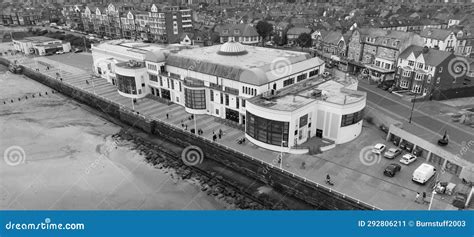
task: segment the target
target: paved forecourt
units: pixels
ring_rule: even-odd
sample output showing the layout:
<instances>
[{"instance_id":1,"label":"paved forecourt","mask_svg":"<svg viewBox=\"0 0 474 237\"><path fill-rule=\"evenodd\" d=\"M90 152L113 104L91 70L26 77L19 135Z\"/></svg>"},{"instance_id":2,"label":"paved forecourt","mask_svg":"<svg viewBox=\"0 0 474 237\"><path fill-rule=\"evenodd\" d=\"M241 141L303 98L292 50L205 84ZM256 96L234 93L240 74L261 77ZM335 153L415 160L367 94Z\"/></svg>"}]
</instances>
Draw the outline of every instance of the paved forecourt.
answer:
<instances>
[{"instance_id":1,"label":"paved forecourt","mask_svg":"<svg viewBox=\"0 0 474 237\"><path fill-rule=\"evenodd\" d=\"M363 142L351 142L347 144L337 146L336 148L318 155L296 155L284 154L282 169L325 186L324 181L326 174L330 174L335 185L329 188L367 203L381 209L411 210L428 209L427 205L414 202L416 192L426 190L425 186L416 185L407 180L410 175L401 176L397 179L392 179L382 176L380 170L387 161L380 161L377 167L368 167L360 162L359 153L364 146L372 145L378 141L384 141L384 137L380 135L373 135L379 131L375 128L369 129L365 128L361 136ZM207 115L197 115L195 120L189 119L189 115L182 106L174 104L169 105L147 97L139 100L133 106L131 99L119 95L115 86L100 78L95 78L87 71L75 68L57 61L51 65L55 66L47 71L45 66L40 65L32 60L22 62L24 65L34 69L38 68L40 72L54 77L62 78L62 81L114 101L128 108L133 109L143 115L175 126L179 128L189 130L194 127L196 122L196 128L203 130L203 137L212 141L212 135L222 129L223 137L215 142L239 151L274 166L279 167L278 160L279 153L260 148L248 142L239 145L236 141L244 136L244 131L225 125L214 117ZM450 209L450 205L441 197L436 196L432 209ZM415 163L409 168L414 170ZM55 73L60 73L59 77Z\"/></svg>"}]
</instances>

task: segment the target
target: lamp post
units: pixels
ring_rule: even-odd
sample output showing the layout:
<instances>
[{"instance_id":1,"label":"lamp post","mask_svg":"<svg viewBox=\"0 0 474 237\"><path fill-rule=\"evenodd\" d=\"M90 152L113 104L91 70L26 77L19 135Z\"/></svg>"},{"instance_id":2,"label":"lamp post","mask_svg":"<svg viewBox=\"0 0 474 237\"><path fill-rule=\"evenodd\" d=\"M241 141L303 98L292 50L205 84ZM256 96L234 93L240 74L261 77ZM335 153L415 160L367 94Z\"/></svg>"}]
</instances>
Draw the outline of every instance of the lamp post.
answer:
<instances>
[{"instance_id":1,"label":"lamp post","mask_svg":"<svg viewBox=\"0 0 474 237\"><path fill-rule=\"evenodd\" d=\"M283 146L285 142L285 141L282 140L281 145L280 160L280 169L283 169Z\"/></svg>"},{"instance_id":2,"label":"lamp post","mask_svg":"<svg viewBox=\"0 0 474 237\"><path fill-rule=\"evenodd\" d=\"M409 123L411 123L412 119L413 112L416 101L417 93L416 91L413 99L412 107L410 112ZM423 79L422 85L420 91L423 92L424 88L425 80L424 76Z\"/></svg>"},{"instance_id":3,"label":"lamp post","mask_svg":"<svg viewBox=\"0 0 474 237\"><path fill-rule=\"evenodd\" d=\"M435 190L433 190L429 205L428 210L431 210L433 201L434 199L435 194L437 194Z\"/></svg>"}]
</instances>

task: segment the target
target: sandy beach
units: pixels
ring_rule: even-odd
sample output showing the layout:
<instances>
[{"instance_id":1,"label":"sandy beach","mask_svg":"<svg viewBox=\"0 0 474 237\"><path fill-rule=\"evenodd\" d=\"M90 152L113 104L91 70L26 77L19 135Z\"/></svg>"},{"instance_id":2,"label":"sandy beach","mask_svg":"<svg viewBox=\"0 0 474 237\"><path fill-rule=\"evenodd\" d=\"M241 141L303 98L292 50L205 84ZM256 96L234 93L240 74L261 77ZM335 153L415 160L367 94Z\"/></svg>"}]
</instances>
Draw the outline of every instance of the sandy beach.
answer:
<instances>
[{"instance_id":1,"label":"sandy beach","mask_svg":"<svg viewBox=\"0 0 474 237\"><path fill-rule=\"evenodd\" d=\"M146 210L151 209L182 209L203 210L226 209L225 205L200 190L198 186L189 181L180 181L173 178L172 171L159 170L146 163L143 156L131 149L132 145L126 142L118 142L111 137L122 128L90 112L83 106L68 98L57 93L53 94L51 89L25 77L5 72L4 66L0 71L0 152L4 155L0 162L0 209L103 209L107 210L114 209Z\"/></svg>"}]
</instances>

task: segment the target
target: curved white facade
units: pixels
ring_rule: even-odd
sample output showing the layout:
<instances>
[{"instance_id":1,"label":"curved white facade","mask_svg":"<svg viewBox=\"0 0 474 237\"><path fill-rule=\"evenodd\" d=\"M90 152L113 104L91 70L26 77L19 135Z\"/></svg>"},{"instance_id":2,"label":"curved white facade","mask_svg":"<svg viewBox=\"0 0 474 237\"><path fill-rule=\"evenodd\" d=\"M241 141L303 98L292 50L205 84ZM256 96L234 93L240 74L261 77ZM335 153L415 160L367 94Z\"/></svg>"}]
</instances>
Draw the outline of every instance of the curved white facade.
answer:
<instances>
[{"instance_id":1,"label":"curved white facade","mask_svg":"<svg viewBox=\"0 0 474 237\"><path fill-rule=\"evenodd\" d=\"M271 150L282 152L291 152L299 146L315 136L334 141L335 144L342 144L353 140L359 136L362 130L362 112L366 105L366 98L363 93L349 90L343 91L359 94L355 99L348 102L340 103L329 102L329 99L325 100L321 99L314 99L307 101L302 100L307 103L294 109L289 108L281 109L281 105L272 107L273 102L278 103L278 100L268 102L263 99L252 99L247 103L246 112L247 110L246 138L253 143L261 147ZM273 124L273 121L279 121L288 123L288 139L284 138L284 142L289 142L288 146L283 146L276 141L268 138L275 136L275 131L262 132L258 131L263 127L267 128ZM252 121L255 116L269 121L254 122L249 121L249 117ZM296 98L287 103L298 103L298 99ZM280 140L280 136L277 136Z\"/></svg>"},{"instance_id":2,"label":"curved white facade","mask_svg":"<svg viewBox=\"0 0 474 237\"><path fill-rule=\"evenodd\" d=\"M131 68L124 65L116 64L115 67L115 74L116 78L115 78L118 89L119 94L126 97L139 99L145 97L147 94L147 88L145 84L148 80L148 75L146 67ZM127 82L126 84L121 80L126 80Z\"/></svg>"}]
</instances>

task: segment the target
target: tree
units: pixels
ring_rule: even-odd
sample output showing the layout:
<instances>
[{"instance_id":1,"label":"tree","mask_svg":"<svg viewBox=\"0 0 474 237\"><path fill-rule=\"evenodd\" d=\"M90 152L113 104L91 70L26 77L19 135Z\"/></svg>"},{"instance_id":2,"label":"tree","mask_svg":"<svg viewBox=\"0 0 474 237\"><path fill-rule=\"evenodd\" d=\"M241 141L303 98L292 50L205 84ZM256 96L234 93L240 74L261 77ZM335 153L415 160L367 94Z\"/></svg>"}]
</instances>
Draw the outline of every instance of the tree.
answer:
<instances>
[{"instance_id":1,"label":"tree","mask_svg":"<svg viewBox=\"0 0 474 237\"><path fill-rule=\"evenodd\" d=\"M262 38L262 45L263 45L266 38L271 35L271 34L273 30L273 25L265 21L259 21L256 26L256 29L258 33Z\"/></svg>"},{"instance_id":2,"label":"tree","mask_svg":"<svg viewBox=\"0 0 474 237\"><path fill-rule=\"evenodd\" d=\"M298 36L297 40L297 44L301 47L304 48L308 48L312 46L312 42L311 35L308 33L302 33Z\"/></svg>"}]
</instances>

